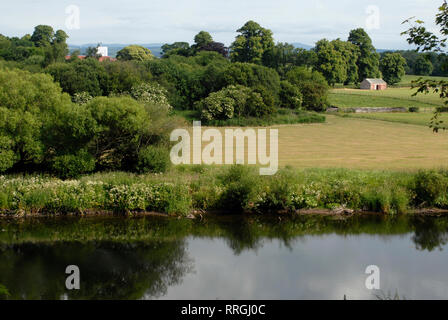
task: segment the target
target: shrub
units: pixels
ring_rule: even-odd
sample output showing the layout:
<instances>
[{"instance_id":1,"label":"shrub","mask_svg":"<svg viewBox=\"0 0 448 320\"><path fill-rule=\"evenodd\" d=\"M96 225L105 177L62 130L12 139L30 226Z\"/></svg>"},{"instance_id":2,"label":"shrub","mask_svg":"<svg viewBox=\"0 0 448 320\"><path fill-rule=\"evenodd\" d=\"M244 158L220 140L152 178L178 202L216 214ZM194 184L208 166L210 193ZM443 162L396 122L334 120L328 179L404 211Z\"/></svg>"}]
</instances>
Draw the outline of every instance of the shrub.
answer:
<instances>
[{"instance_id":1,"label":"shrub","mask_svg":"<svg viewBox=\"0 0 448 320\"><path fill-rule=\"evenodd\" d=\"M62 93L60 87L54 83L50 76L45 74L33 74L25 71L4 69L0 73L0 173L15 166L25 169L29 166L42 165L50 146L45 143L46 130L59 120L59 114L66 111L71 105L70 97Z\"/></svg>"},{"instance_id":2,"label":"shrub","mask_svg":"<svg viewBox=\"0 0 448 320\"><path fill-rule=\"evenodd\" d=\"M108 197L109 207L115 211L123 212L134 211L152 211L171 214L187 214L191 209L191 197L186 186L182 185L176 185L169 183L161 183L153 185L139 184L115 186L110 189L108 193Z\"/></svg>"},{"instance_id":3,"label":"shrub","mask_svg":"<svg viewBox=\"0 0 448 320\"><path fill-rule=\"evenodd\" d=\"M72 98L72 101L77 104L80 105L84 105L90 102L93 98L88 92L82 92L78 93L75 93Z\"/></svg>"},{"instance_id":4,"label":"shrub","mask_svg":"<svg viewBox=\"0 0 448 320\"><path fill-rule=\"evenodd\" d=\"M409 110L409 112L414 113L418 113L420 109L419 107L410 107Z\"/></svg>"},{"instance_id":5,"label":"shrub","mask_svg":"<svg viewBox=\"0 0 448 320\"><path fill-rule=\"evenodd\" d=\"M207 121L214 120L224 120L249 116L262 117L272 114L275 110L272 106L267 106L264 101L263 96L268 100L270 93L262 87L256 89L252 89L238 85L237 86L231 85L217 92L211 94L206 98L196 104L196 108L202 112L202 119ZM270 104L274 103L271 99Z\"/></svg>"},{"instance_id":6,"label":"shrub","mask_svg":"<svg viewBox=\"0 0 448 320\"><path fill-rule=\"evenodd\" d=\"M97 97L85 106L92 116L97 126L97 130L89 143L92 147L98 165L103 169L115 169L130 170L134 165L137 158L137 151L140 145L144 145L143 141L150 127L150 120L144 106L132 98L126 97L115 98Z\"/></svg>"},{"instance_id":7,"label":"shrub","mask_svg":"<svg viewBox=\"0 0 448 320\"><path fill-rule=\"evenodd\" d=\"M237 213L250 209L255 205L257 190L259 183L258 177L255 172L254 168L247 167L239 165L235 165L230 167L220 178L224 189L221 195L220 204L220 208L227 211Z\"/></svg>"},{"instance_id":8,"label":"shrub","mask_svg":"<svg viewBox=\"0 0 448 320\"><path fill-rule=\"evenodd\" d=\"M292 84L298 87L303 97L302 104L304 108L308 110L321 111L325 111L328 105L328 92L329 88L327 82L322 74L316 71L312 71L304 67L295 67L286 74L286 79Z\"/></svg>"},{"instance_id":9,"label":"shrub","mask_svg":"<svg viewBox=\"0 0 448 320\"><path fill-rule=\"evenodd\" d=\"M93 156L85 150L81 150L74 154L70 154L66 155L58 156L53 159L52 166L52 170L60 177L64 179L70 178L74 178L78 177L82 174L86 173L91 172L95 169L95 160Z\"/></svg>"},{"instance_id":10,"label":"shrub","mask_svg":"<svg viewBox=\"0 0 448 320\"><path fill-rule=\"evenodd\" d=\"M279 98L280 96L280 106L283 108L296 109L300 109L302 105L302 100L303 98L299 88L291 84L290 82L286 81L282 81L281 84L281 88Z\"/></svg>"},{"instance_id":11,"label":"shrub","mask_svg":"<svg viewBox=\"0 0 448 320\"><path fill-rule=\"evenodd\" d=\"M146 173L150 172L155 173L161 173L166 172L170 165L170 157L169 152L166 148L153 146L148 146L139 151L138 158L138 163L136 168L139 173Z\"/></svg>"},{"instance_id":12,"label":"shrub","mask_svg":"<svg viewBox=\"0 0 448 320\"><path fill-rule=\"evenodd\" d=\"M414 180L414 184L413 189L415 193L415 201L416 205L427 205L425 206L437 205L441 203L442 197L446 197L447 190L448 186L448 180L445 176L440 173L433 171L420 171L415 175Z\"/></svg>"},{"instance_id":13,"label":"shrub","mask_svg":"<svg viewBox=\"0 0 448 320\"><path fill-rule=\"evenodd\" d=\"M149 84L147 83L143 83L132 87L131 96L135 99L143 103L152 104L157 105L166 109L170 111L172 108L168 101L167 96L167 90L158 84L154 83Z\"/></svg>"}]
</instances>

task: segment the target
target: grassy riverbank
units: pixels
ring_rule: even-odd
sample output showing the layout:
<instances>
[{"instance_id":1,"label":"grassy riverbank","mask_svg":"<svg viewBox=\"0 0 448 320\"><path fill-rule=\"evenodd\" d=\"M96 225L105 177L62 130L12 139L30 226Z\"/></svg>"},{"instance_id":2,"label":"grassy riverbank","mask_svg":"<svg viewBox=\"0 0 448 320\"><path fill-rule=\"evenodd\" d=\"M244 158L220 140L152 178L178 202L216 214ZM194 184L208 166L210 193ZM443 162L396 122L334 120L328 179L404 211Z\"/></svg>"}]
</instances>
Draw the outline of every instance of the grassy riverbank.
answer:
<instances>
[{"instance_id":1,"label":"grassy riverbank","mask_svg":"<svg viewBox=\"0 0 448 320\"><path fill-rule=\"evenodd\" d=\"M147 212L156 212L177 215L187 215L195 212L262 213L277 213L294 212L301 209L323 209L336 210L340 208L348 208L358 211L366 211L386 213L405 213L412 209L431 208L448 208L448 172L424 171L412 172L360 171L340 169L318 169L300 170L289 168L282 169L274 176L259 176L256 168L239 166L225 167L178 167L165 174L153 175L136 175L118 172L97 174L83 177L77 180L64 181L46 176L1 176L0 181L0 210L7 215L106 212L128 213Z\"/></svg>"}]
</instances>

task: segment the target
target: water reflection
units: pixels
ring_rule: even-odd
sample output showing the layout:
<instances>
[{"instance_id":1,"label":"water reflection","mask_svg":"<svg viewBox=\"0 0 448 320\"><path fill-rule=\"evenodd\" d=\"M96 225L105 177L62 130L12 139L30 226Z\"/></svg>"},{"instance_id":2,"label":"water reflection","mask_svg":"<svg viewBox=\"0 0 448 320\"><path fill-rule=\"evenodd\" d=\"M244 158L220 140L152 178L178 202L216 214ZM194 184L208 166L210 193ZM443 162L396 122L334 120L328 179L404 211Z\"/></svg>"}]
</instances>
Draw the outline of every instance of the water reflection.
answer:
<instances>
[{"instance_id":1,"label":"water reflection","mask_svg":"<svg viewBox=\"0 0 448 320\"><path fill-rule=\"evenodd\" d=\"M207 299L214 298L247 299L305 299L309 298L342 299L345 294L349 298L374 298L374 294L364 289L364 267L372 263L381 265L386 290L405 289L404 295L411 298L448 297L448 279L444 272L448 256L442 252L448 241L448 218L440 218L366 216L345 218L317 217L210 217L201 221L196 220L149 217L131 219L119 217L83 218L55 218L15 220L0 220L0 282L9 292L11 299L128 299L179 298ZM65 287L65 267L72 264L79 266L81 273L81 291L67 291Z\"/></svg>"}]
</instances>

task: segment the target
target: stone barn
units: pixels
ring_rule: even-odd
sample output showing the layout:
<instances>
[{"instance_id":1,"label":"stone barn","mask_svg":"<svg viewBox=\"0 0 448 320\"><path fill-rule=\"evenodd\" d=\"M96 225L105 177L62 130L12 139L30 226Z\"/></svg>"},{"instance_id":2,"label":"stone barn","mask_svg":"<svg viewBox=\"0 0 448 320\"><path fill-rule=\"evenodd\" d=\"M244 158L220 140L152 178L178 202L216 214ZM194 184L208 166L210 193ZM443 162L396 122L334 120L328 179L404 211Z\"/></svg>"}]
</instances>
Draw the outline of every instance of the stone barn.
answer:
<instances>
[{"instance_id":1,"label":"stone barn","mask_svg":"<svg viewBox=\"0 0 448 320\"><path fill-rule=\"evenodd\" d=\"M366 90L386 90L387 88L387 84L384 80L380 79L365 79L365 80L361 82L360 87L361 89Z\"/></svg>"}]
</instances>

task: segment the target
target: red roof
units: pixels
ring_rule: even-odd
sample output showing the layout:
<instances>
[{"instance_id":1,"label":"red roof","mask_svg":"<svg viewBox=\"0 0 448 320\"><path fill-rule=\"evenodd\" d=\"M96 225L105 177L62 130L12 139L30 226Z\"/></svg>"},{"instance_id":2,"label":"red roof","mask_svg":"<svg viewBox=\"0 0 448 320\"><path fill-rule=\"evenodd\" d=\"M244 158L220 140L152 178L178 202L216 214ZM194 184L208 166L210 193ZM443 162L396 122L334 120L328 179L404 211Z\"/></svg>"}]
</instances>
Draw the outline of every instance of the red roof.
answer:
<instances>
[{"instance_id":1,"label":"red roof","mask_svg":"<svg viewBox=\"0 0 448 320\"><path fill-rule=\"evenodd\" d=\"M100 62L107 61L117 61L117 59L112 57L106 56L102 56L98 59ZM81 59L81 60L86 58L86 56L84 55L78 55L78 58ZM67 60L71 59L71 57L72 56L68 55L66 56L65 57L66 61Z\"/></svg>"}]
</instances>

